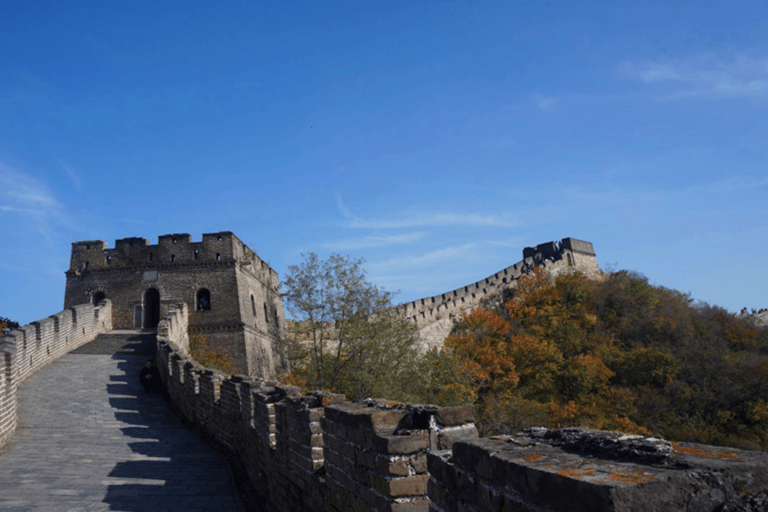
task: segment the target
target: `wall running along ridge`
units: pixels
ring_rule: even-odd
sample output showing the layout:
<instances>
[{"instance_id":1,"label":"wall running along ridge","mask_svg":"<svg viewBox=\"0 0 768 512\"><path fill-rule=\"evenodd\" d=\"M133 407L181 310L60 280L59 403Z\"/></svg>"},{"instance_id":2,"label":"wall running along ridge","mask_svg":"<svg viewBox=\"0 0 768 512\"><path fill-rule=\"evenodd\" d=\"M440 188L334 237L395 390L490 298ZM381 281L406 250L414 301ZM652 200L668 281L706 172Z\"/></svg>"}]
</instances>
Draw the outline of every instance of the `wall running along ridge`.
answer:
<instances>
[{"instance_id":1,"label":"wall running along ridge","mask_svg":"<svg viewBox=\"0 0 768 512\"><path fill-rule=\"evenodd\" d=\"M185 302L168 302L158 327L157 364L174 407L196 430L214 441L233 458L259 495L259 511L350 511L453 512L508 511L531 512L626 512L768 510L768 453L670 442L655 438L580 428L564 429L533 428L512 436L478 440L472 407L441 408L429 405L412 405L376 400L349 402L341 395L319 392L302 395L297 388L250 376L227 375L200 366L188 357L190 313ZM33 372L112 328L112 303L107 299L96 306L82 304L16 330L0 339L0 446L8 441L16 426L16 387ZM544 244L524 251L524 263L549 267L554 273L574 270L599 272L590 243L565 238L560 244Z\"/></svg>"},{"instance_id":2,"label":"wall running along ridge","mask_svg":"<svg viewBox=\"0 0 768 512\"><path fill-rule=\"evenodd\" d=\"M111 330L111 301L104 300L97 305L83 304L72 307L49 317L29 324L14 330L0 338L0 367L2 374L0 381L0 446L4 445L12 436L17 424L17 405L16 388L33 373L74 349L92 341L100 334Z\"/></svg>"},{"instance_id":3,"label":"wall running along ridge","mask_svg":"<svg viewBox=\"0 0 768 512\"><path fill-rule=\"evenodd\" d=\"M560 274L578 271L593 279L602 278L592 243L572 238L565 238L558 242L549 242L523 249L523 260L507 267L484 279L448 292L399 305L400 312L416 324L419 331L420 351L425 352L432 348L441 348L452 328L455 320L459 319L463 313L480 306L488 307L490 302L498 302L503 296L504 292L516 288L520 278L528 274L536 267L541 267L553 277Z\"/></svg>"}]
</instances>

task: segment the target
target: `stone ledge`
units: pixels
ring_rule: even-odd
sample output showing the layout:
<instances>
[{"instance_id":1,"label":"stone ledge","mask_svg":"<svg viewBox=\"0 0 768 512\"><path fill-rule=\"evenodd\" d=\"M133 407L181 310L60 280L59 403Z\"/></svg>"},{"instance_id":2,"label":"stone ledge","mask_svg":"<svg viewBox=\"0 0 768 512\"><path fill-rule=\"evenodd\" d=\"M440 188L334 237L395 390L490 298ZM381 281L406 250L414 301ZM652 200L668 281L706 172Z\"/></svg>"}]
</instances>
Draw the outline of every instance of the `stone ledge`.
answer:
<instances>
[{"instance_id":1,"label":"stone ledge","mask_svg":"<svg viewBox=\"0 0 768 512\"><path fill-rule=\"evenodd\" d=\"M624 511L715 511L746 494L768 490L768 454L764 453L682 443L670 443L658 439L585 429L532 429L513 436L459 441L454 444L452 452L432 453L428 455L429 470L435 483L429 487L437 494L431 499L474 511L477 503L526 503L520 510L613 512Z\"/></svg>"}]
</instances>

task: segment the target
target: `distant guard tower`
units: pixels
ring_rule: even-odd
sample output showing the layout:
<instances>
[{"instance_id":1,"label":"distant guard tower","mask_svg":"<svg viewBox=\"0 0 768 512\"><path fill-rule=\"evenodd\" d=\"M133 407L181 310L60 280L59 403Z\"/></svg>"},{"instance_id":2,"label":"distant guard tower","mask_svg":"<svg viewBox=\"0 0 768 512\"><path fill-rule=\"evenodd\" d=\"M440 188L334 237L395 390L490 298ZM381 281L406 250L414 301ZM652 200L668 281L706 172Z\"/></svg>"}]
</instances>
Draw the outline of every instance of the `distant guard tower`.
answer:
<instances>
[{"instance_id":1,"label":"distant guard tower","mask_svg":"<svg viewBox=\"0 0 768 512\"><path fill-rule=\"evenodd\" d=\"M284 317L277 273L231 232L202 234L202 242L192 242L189 234L172 234L160 236L157 245L150 245L145 238L127 238L116 240L114 248L108 248L104 240L73 242L70 268L66 273L65 308L88 302L97 303L106 298L112 301L113 329L155 328L170 309L186 303L189 313L189 335L202 334L212 347L230 354L235 365L234 372L255 375L274 375L280 368L280 340Z\"/></svg>"}]
</instances>

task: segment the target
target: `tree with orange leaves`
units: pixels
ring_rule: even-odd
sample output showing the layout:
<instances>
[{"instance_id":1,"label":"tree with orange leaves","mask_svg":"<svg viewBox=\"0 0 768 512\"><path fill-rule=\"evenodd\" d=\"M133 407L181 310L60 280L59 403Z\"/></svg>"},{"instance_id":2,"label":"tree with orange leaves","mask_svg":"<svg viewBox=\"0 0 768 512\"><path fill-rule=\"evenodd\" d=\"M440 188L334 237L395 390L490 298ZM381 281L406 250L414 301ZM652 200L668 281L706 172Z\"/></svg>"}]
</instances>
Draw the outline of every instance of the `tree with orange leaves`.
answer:
<instances>
[{"instance_id":1,"label":"tree with orange leaves","mask_svg":"<svg viewBox=\"0 0 768 512\"><path fill-rule=\"evenodd\" d=\"M489 427L487 433L503 431L499 417L503 412L505 403L540 413L545 409L549 425L586 424L597 427L619 428L632 431L644 430L626 416L632 412L633 395L626 390L613 389L609 379L615 374L594 351L599 347L603 352L610 343L592 329L597 319L588 309L590 294L589 281L580 274L566 274L552 281L546 273L537 269L528 277L522 279L514 299L507 302L505 316L478 308L464 316L446 342L446 353L456 361L471 389L481 417L481 426ZM541 414L530 414L531 418L541 419Z\"/></svg>"}]
</instances>

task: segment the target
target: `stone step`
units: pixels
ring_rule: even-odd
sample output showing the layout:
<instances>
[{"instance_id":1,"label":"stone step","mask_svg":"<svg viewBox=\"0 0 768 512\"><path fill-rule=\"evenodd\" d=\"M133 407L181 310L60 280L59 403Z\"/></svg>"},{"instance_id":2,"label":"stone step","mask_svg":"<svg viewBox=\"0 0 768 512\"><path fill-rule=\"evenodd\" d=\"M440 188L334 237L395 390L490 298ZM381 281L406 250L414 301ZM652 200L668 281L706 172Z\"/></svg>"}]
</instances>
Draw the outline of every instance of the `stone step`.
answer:
<instances>
[{"instance_id":1,"label":"stone step","mask_svg":"<svg viewBox=\"0 0 768 512\"><path fill-rule=\"evenodd\" d=\"M156 330L138 330L134 331L120 330L101 334L93 341L70 352L70 354L104 355L123 354L154 356L156 352Z\"/></svg>"}]
</instances>

